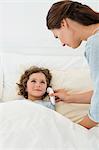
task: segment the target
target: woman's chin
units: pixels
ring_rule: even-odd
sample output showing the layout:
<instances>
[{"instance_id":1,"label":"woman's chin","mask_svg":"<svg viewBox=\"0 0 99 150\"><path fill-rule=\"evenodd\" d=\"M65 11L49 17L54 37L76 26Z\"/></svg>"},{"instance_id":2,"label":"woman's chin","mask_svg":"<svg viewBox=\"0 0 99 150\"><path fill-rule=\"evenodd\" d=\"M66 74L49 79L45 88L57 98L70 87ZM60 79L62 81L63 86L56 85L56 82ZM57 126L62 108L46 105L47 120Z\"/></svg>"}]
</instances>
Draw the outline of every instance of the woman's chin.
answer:
<instances>
[{"instance_id":1,"label":"woman's chin","mask_svg":"<svg viewBox=\"0 0 99 150\"><path fill-rule=\"evenodd\" d=\"M77 45L73 45L72 48L75 49L79 47L81 43Z\"/></svg>"},{"instance_id":2,"label":"woman's chin","mask_svg":"<svg viewBox=\"0 0 99 150\"><path fill-rule=\"evenodd\" d=\"M76 43L71 45L72 48L75 49L79 47L81 45L82 41L80 41Z\"/></svg>"}]
</instances>

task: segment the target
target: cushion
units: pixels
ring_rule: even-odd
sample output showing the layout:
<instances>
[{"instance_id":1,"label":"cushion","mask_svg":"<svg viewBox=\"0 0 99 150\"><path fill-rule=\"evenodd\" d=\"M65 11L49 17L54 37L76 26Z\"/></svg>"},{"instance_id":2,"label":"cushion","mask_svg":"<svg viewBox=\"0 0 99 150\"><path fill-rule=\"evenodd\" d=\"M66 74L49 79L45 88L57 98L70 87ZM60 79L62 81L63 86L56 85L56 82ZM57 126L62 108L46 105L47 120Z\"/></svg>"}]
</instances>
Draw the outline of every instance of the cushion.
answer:
<instances>
[{"instance_id":1,"label":"cushion","mask_svg":"<svg viewBox=\"0 0 99 150\"><path fill-rule=\"evenodd\" d=\"M58 102L56 105L56 111L63 115L64 116L68 118L74 122L79 123L77 122L81 121L84 116L87 115L89 107L89 104L82 104L70 103Z\"/></svg>"},{"instance_id":2,"label":"cushion","mask_svg":"<svg viewBox=\"0 0 99 150\"><path fill-rule=\"evenodd\" d=\"M52 85L54 89L63 88L70 91L71 93L75 92L80 91L92 90L92 83L90 78L90 74L88 69L82 68L84 69L70 69L65 71L59 70L54 70L56 69L51 70L52 76L53 76L52 81ZM74 122L78 122L87 114L89 106L89 104L73 104L69 103L69 104L62 102L60 102L56 104L56 111L68 118L72 120ZM4 101L19 99L23 99L23 97L18 95L17 96L18 90L16 83L17 81L18 83L21 75L29 66L20 65L19 70L18 69L18 68L12 72L13 74L12 83L11 81L8 87L6 87L5 97ZM8 92L9 90L9 94ZM78 83L80 84L77 84Z\"/></svg>"},{"instance_id":3,"label":"cushion","mask_svg":"<svg viewBox=\"0 0 99 150\"><path fill-rule=\"evenodd\" d=\"M65 56L67 57L61 56L39 56L15 54L4 54L6 53L2 54L2 58L3 64L2 62L3 67L4 77L4 86L3 97L3 101L7 101L15 99L19 99L22 98L17 93L17 87L16 83L18 82L21 75L24 71L26 69L33 65L38 65L36 66L48 68L51 70L53 77L52 84L54 89L57 88L64 88L74 90L80 90L88 88L91 86L89 77L89 73L87 69L86 70L83 64L84 60L79 57L75 58L77 57ZM77 68L80 64L80 67L83 66L84 70ZM81 85L74 84L78 82L79 80L81 83ZM73 60L69 63L69 59ZM73 66L76 69L72 69ZM83 73L83 70L85 74L81 74ZM13 60L11 59L12 57L13 59ZM81 59L81 61L79 60ZM87 81L87 85L86 83ZM71 69L68 69L69 68Z\"/></svg>"},{"instance_id":4,"label":"cushion","mask_svg":"<svg viewBox=\"0 0 99 150\"><path fill-rule=\"evenodd\" d=\"M64 88L70 91L70 92L81 91L91 90L92 88L92 82L90 76L90 72L88 68L71 69L73 68L65 70L64 71L60 70L51 70L53 78L52 77L52 82L53 88Z\"/></svg>"},{"instance_id":5,"label":"cushion","mask_svg":"<svg viewBox=\"0 0 99 150\"><path fill-rule=\"evenodd\" d=\"M70 93L78 92L82 91L83 92L88 90L92 90L92 82L90 77L90 73L88 69L89 68L82 68L78 69L67 69L66 71L52 70L53 77L52 84L55 89L60 88L66 88L64 89L69 90ZM84 116L88 113L89 105L90 104L82 104L70 103L58 102L56 105L56 111L68 118L74 122L79 123L77 122L81 121Z\"/></svg>"},{"instance_id":6,"label":"cushion","mask_svg":"<svg viewBox=\"0 0 99 150\"><path fill-rule=\"evenodd\" d=\"M51 69L49 68L50 71L52 75L52 79L51 84L54 90L60 88L64 88L70 92L70 93L82 91L83 93L83 91L92 90L92 81L90 77L90 73L88 69L89 68L74 69L70 68L72 69L63 70L59 70ZM28 66L22 65L20 65L19 68L19 76L17 81L19 82L19 81L21 74L23 74L25 70L29 68L32 65L26 65ZM80 84L77 84L78 83Z\"/></svg>"}]
</instances>

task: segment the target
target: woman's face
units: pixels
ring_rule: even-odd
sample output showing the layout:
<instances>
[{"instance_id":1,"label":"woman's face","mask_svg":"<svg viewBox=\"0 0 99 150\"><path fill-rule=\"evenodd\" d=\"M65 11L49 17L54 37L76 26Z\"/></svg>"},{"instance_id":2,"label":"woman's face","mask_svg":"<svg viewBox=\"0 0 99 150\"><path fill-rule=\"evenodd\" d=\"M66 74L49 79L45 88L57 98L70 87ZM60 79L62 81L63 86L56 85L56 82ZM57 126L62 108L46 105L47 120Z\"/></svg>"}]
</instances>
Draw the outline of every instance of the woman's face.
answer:
<instances>
[{"instance_id":1,"label":"woman's face","mask_svg":"<svg viewBox=\"0 0 99 150\"><path fill-rule=\"evenodd\" d=\"M73 48L77 48L81 43L82 41L80 39L79 34L75 31L77 30L74 30L71 26L67 25L64 21L63 24L62 24L60 29L55 29L51 30L56 38L60 38L59 39L64 47L66 45Z\"/></svg>"},{"instance_id":2,"label":"woman's face","mask_svg":"<svg viewBox=\"0 0 99 150\"><path fill-rule=\"evenodd\" d=\"M47 83L45 75L43 73L39 72L40 73L35 73L31 74L28 81L27 80L27 85L28 99L34 100L41 99L43 98L41 97L45 94L47 86Z\"/></svg>"}]
</instances>

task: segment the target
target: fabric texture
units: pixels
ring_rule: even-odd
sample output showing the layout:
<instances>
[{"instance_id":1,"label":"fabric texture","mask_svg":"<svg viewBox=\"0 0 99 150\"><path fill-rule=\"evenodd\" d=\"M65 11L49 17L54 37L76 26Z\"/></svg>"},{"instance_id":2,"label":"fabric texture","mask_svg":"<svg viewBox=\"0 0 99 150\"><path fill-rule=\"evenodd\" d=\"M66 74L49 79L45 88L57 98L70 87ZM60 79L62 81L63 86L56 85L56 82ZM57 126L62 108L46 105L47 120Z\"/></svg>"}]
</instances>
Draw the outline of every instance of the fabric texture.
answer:
<instances>
[{"instance_id":1,"label":"fabric texture","mask_svg":"<svg viewBox=\"0 0 99 150\"><path fill-rule=\"evenodd\" d=\"M59 102L57 103L56 104L56 111L63 115L64 117L68 118L74 122L77 123L79 122L88 114L89 104L83 104L69 103Z\"/></svg>"},{"instance_id":2,"label":"fabric texture","mask_svg":"<svg viewBox=\"0 0 99 150\"><path fill-rule=\"evenodd\" d=\"M92 97L91 99L91 103L89 111L89 116L93 121L98 122L99 122L99 32L97 32L97 33L88 38L86 46L85 57L86 57L90 68L91 74L92 79L93 83L94 92Z\"/></svg>"},{"instance_id":3,"label":"fabric texture","mask_svg":"<svg viewBox=\"0 0 99 150\"><path fill-rule=\"evenodd\" d=\"M50 109L55 110L55 105L53 105L50 101L40 100L35 100L34 102L41 105Z\"/></svg>"},{"instance_id":4,"label":"fabric texture","mask_svg":"<svg viewBox=\"0 0 99 150\"><path fill-rule=\"evenodd\" d=\"M37 104L30 101L24 100L15 100L17 101L13 101L2 103L0 105L0 150L98 150L99 148L99 128L97 127L93 128L93 130L88 130L83 127L79 125L74 123L68 119L58 113L57 112Z\"/></svg>"}]
</instances>

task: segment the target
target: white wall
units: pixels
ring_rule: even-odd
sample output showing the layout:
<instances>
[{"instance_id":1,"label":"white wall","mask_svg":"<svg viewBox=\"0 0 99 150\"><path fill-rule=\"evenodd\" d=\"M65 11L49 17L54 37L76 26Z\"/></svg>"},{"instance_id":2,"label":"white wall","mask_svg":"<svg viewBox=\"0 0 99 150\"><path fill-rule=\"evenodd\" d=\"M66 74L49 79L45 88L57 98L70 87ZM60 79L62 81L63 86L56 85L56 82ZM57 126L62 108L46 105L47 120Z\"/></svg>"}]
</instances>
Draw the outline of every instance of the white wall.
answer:
<instances>
[{"instance_id":1,"label":"white wall","mask_svg":"<svg viewBox=\"0 0 99 150\"><path fill-rule=\"evenodd\" d=\"M83 43L79 49L81 51L73 50L71 48L65 47L63 48L58 40L55 39L50 31L47 29L46 24L46 15L48 10L53 2L55 2L58 0L0 0L0 52L11 52L24 53L28 53L38 55L82 55L84 50L84 47L85 43ZM81 2L88 4L94 8L95 10L99 10L99 0L78 0Z\"/></svg>"}]
</instances>

